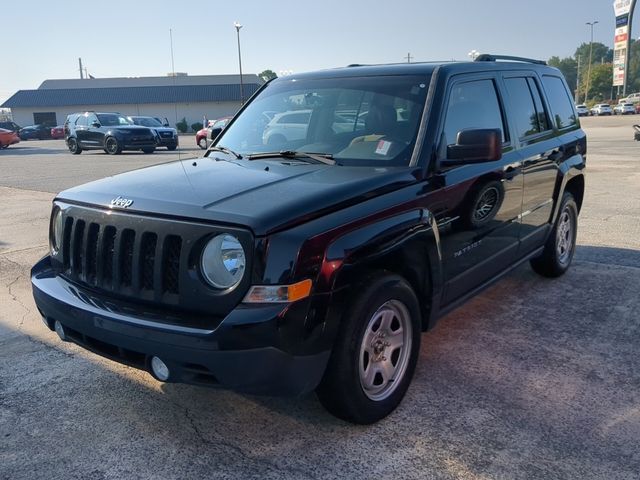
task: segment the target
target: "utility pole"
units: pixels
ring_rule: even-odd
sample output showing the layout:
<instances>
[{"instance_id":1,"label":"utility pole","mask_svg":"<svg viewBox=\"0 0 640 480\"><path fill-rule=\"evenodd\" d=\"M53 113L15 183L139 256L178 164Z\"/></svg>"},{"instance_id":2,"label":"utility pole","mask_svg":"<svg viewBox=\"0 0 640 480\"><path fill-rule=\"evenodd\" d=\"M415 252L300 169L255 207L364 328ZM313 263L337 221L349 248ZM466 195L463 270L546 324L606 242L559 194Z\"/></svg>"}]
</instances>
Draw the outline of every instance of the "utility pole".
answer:
<instances>
[{"instance_id":1,"label":"utility pole","mask_svg":"<svg viewBox=\"0 0 640 480\"><path fill-rule=\"evenodd\" d=\"M587 80L585 96L585 104L588 100L588 97L590 85L590 81L591 67L592 60L593 40L593 33L594 25L599 23L597 20L592 22L586 22L586 25L589 25L591 33L590 38L590 43L589 58L588 67Z\"/></svg>"},{"instance_id":2,"label":"utility pole","mask_svg":"<svg viewBox=\"0 0 640 480\"><path fill-rule=\"evenodd\" d=\"M234 27L236 28L237 34L238 57L239 61L240 83L240 103L242 106L244 102L243 87L242 67L241 60L240 37L240 30L242 26L239 22L235 22Z\"/></svg>"},{"instance_id":3,"label":"utility pole","mask_svg":"<svg viewBox=\"0 0 640 480\"><path fill-rule=\"evenodd\" d=\"M575 100L576 104L580 104L579 99L580 91L579 93L580 85L580 73L581 59L581 55L578 55L577 62L577 68L576 87Z\"/></svg>"},{"instance_id":4,"label":"utility pole","mask_svg":"<svg viewBox=\"0 0 640 480\"><path fill-rule=\"evenodd\" d=\"M403 57L407 59L407 63L411 63L411 59L413 58L410 54L409 52L406 57Z\"/></svg>"},{"instance_id":5,"label":"utility pole","mask_svg":"<svg viewBox=\"0 0 640 480\"><path fill-rule=\"evenodd\" d=\"M82 61L80 57L78 58L79 64L80 79L83 79L83 70Z\"/></svg>"}]
</instances>

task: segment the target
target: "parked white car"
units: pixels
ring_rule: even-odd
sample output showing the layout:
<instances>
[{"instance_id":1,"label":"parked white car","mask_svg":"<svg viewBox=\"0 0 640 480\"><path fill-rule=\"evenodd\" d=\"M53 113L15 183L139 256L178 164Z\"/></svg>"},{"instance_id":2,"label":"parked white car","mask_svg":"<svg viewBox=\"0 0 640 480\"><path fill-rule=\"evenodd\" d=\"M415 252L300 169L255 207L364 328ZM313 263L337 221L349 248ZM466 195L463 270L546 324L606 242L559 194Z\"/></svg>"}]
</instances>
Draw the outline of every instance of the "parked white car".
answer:
<instances>
[{"instance_id":1,"label":"parked white car","mask_svg":"<svg viewBox=\"0 0 640 480\"><path fill-rule=\"evenodd\" d=\"M615 106L613 110L614 114L618 114L623 115L630 114L632 115L636 113L635 105L632 103L619 103L619 104Z\"/></svg>"},{"instance_id":2,"label":"parked white car","mask_svg":"<svg viewBox=\"0 0 640 480\"><path fill-rule=\"evenodd\" d=\"M595 116L611 115L614 113L613 112L610 105L608 104L596 104L591 110L591 114Z\"/></svg>"},{"instance_id":3,"label":"parked white car","mask_svg":"<svg viewBox=\"0 0 640 480\"><path fill-rule=\"evenodd\" d=\"M275 114L271 120L266 126L263 132L263 143L267 145L280 145L289 142L306 138L308 125L310 120L311 110L297 110L295 111L289 111Z\"/></svg>"},{"instance_id":4,"label":"parked white car","mask_svg":"<svg viewBox=\"0 0 640 480\"><path fill-rule=\"evenodd\" d=\"M576 109L578 114L578 116L582 117L583 116L589 116L590 114L590 112L586 105L582 104L578 104L580 105L576 105Z\"/></svg>"},{"instance_id":5,"label":"parked white car","mask_svg":"<svg viewBox=\"0 0 640 480\"><path fill-rule=\"evenodd\" d=\"M625 98L620 100L620 103L631 103L635 105L636 104L640 102L640 92L638 93L634 93L630 94Z\"/></svg>"}]
</instances>

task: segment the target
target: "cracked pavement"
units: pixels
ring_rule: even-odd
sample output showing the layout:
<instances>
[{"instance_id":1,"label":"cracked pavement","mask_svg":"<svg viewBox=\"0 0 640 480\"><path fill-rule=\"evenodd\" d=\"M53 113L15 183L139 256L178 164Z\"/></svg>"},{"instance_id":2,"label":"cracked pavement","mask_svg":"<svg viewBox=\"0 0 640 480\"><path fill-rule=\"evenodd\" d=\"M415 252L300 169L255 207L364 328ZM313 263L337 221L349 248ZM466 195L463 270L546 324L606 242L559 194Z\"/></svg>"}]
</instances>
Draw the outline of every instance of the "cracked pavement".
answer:
<instances>
[{"instance_id":1,"label":"cracked pavement","mask_svg":"<svg viewBox=\"0 0 640 480\"><path fill-rule=\"evenodd\" d=\"M587 191L580 219L577 253L571 270L559 280L538 277L525 265L440 321L435 330L422 336L421 356L414 381L401 407L383 422L367 427L349 425L328 415L313 396L294 399L244 396L231 392L157 382L146 373L107 361L61 340L43 326L30 294L29 269L47 250L47 225L53 192L77 183L169 157L123 155L116 159L97 153L78 158L65 153L60 142L28 142L33 154L15 153L13 147L0 153L0 357L0 479L186 479L190 478L253 479L411 478L420 479L637 479L640 467L640 147L632 138L633 117L583 119L589 138Z\"/></svg>"}]
</instances>

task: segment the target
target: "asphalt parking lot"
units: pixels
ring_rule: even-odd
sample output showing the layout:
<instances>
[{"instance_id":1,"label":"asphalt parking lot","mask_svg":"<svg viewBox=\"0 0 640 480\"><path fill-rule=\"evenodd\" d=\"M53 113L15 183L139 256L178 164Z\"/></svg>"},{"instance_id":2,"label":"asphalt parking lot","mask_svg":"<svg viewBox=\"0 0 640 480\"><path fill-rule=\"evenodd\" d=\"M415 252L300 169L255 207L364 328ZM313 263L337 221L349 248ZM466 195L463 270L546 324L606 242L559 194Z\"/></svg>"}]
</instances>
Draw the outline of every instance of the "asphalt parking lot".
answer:
<instances>
[{"instance_id":1,"label":"asphalt parking lot","mask_svg":"<svg viewBox=\"0 0 640 480\"><path fill-rule=\"evenodd\" d=\"M583 125L589 136L587 191L580 219L577 250L572 269L559 280L542 279L525 265L439 322L433 332L423 335L420 360L414 381L401 407L383 422L367 427L349 425L326 414L314 396L296 399L254 397L183 385L161 384L145 373L109 362L61 340L43 326L30 293L29 269L47 250L47 227L51 200L57 191L79 183L139 167L202 153L185 137L180 152L130 153L112 157L100 151L71 156L61 141L23 142L0 152L0 446L0 479L62 478L127 479L241 478L278 479L334 478L497 479L640 479L640 150L640 142L633 142L632 123L640 123L640 117L584 118Z\"/></svg>"}]
</instances>

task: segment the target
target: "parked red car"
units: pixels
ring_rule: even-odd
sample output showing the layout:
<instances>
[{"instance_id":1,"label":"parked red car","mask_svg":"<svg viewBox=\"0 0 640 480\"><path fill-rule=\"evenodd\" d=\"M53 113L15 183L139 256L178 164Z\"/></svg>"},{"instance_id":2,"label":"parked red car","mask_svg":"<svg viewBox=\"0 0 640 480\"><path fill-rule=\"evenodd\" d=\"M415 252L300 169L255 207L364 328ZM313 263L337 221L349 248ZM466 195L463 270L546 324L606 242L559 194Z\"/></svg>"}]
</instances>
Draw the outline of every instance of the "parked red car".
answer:
<instances>
[{"instance_id":1,"label":"parked red car","mask_svg":"<svg viewBox=\"0 0 640 480\"><path fill-rule=\"evenodd\" d=\"M0 128L0 149L6 149L10 145L16 144L20 142L20 138L16 132L9 130Z\"/></svg>"},{"instance_id":2,"label":"parked red car","mask_svg":"<svg viewBox=\"0 0 640 480\"><path fill-rule=\"evenodd\" d=\"M223 117L219 119L215 120L209 120L207 127L200 130L196 133L196 144L202 149L207 149L207 140L214 140L222 131L226 126L232 117L230 116L228 117Z\"/></svg>"},{"instance_id":3,"label":"parked red car","mask_svg":"<svg viewBox=\"0 0 640 480\"><path fill-rule=\"evenodd\" d=\"M60 139L64 138L65 134L64 133L64 127L63 125L59 125L51 128L51 138L54 139Z\"/></svg>"}]
</instances>

